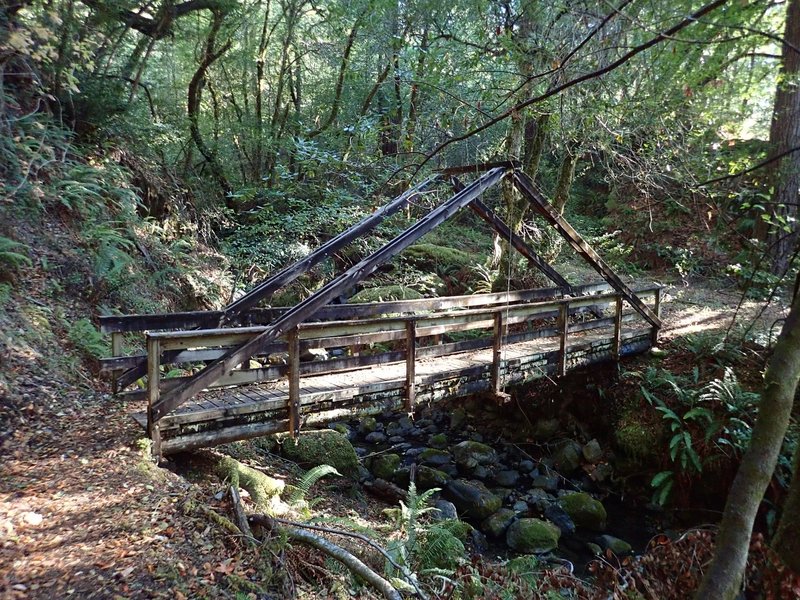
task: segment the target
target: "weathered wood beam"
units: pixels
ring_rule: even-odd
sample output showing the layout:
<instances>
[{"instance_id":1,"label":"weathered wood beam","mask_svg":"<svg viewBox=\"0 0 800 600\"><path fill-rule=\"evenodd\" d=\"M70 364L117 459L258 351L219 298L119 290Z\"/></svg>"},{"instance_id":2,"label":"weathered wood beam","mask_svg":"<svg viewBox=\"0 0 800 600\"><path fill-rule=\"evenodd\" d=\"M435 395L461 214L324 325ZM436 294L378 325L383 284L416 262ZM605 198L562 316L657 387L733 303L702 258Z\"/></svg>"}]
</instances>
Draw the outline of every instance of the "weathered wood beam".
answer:
<instances>
[{"instance_id":1,"label":"weathered wood beam","mask_svg":"<svg viewBox=\"0 0 800 600\"><path fill-rule=\"evenodd\" d=\"M406 348L405 352L406 368L406 385L405 408L408 413L412 413L414 409L416 390L415 382L416 372L416 324L413 319L409 319L406 323Z\"/></svg>"},{"instance_id":2,"label":"weathered wood beam","mask_svg":"<svg viewBox=\"0 0 800 600\"><path fill-rule=\"evenodd\" d=\"M661 327L661 320L613 271L599 255L535 188L530 177L520 170L515 170L512 174L512 179L517 188L529 201L541 216L547 221L562 235L578 254L584 258L608 283L630 303L632 307L657 329Z\"/></svg>"},{"instance_id":3,"label":"weathered wood beam","mask_svg":"<svg viewBox=\"0 0 800 600\"><path fill-rule=\"evenodd\" d=\"M184 402L252 356L262 351L265 346L308 318L343 292L374 272L378 268L427 233L451 217L507 175L507 169L497 168L488 172L459 193L443 203L387 244L340 275L280 317L262 333L224 357L212 363L183 384L164 396L153 409L154 419L160 418Z\"/></svg>"},{"instance_id":4,"label":"weathered wood beam","mask_svg":"<svg viewBox=\"0 0 800 600\"><path fill-rule=\"evenodd\" d=\"M519 168L521 164L519 161L511 160L493 162L477 163L466 165L462 165L437 169L437 173L445 176L463 174L467 173L476 174L498 168L509 169Z\"/></svg>"}]
</instances>

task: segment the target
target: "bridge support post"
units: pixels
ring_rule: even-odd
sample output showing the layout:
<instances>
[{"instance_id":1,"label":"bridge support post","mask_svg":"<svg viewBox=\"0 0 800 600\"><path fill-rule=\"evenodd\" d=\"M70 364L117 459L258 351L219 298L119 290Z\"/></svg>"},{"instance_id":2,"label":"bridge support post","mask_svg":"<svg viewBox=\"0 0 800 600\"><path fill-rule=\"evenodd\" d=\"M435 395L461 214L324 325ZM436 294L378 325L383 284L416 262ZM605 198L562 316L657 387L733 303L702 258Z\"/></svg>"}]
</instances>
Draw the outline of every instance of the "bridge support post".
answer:
<instances>
[{"instance_id":1,"label":"bridge support post","mask_svg":"<svg viewBox=\"0 0 800 600\"><path fill-rule=\"evenodd\" d=\"M654 292L654 303L653 310L654 314L660 318L661 294L661 287L657 287ZM656 346L658 343L658 339L660 327L653 325L651 329L651 346Z\"/></svg>"},{"instance_id":2,"label":"bridge support post","mask_svg":"<svg viewBox=\"0 0 800 600\"><path fill-rule=\"evenodd\" d=\"M497 311L494 316L493 347L493 355L491 376L493 392L497 398L502 391L501 364L504 328L504 317L502 311Z\"/></svg>"},{"instance_id":3,"label":"bridge support post","mask_svg":"<svg viewBox=\"0 0 800 600\"><path fill-rule=\"evenodd\" d=\"M122 332L113 332L111 335L111 354L114 358L122 355L123 336ZM118 382L119 380L119 371L114 371L112 378L112 393L116 394L120 391Z\"/></svg>"},{"instance_id":4,"label":"bridge support post","mask_svg":"<svg viewBox=\"0 0 800 600\"><path fill-rule=\"evenodd\" d=\"M558 371L558 376L564 376L566 371L568 344L569 318L569 301L565 301L560 304L559 310L558 327L560 334L560 345Z\"/></svg>"},{"instance_id":5,"label":"bridge support post","mask_svg":"<svg viewBox=\"0 0 800 600\"><path fill-rule=\"evenodd\" d=\"M622 316L623 308L623 299L621 296L616 298L614 324L614 332L612 350L614 360L618 361L620 359L621 349Z\"/></svg>"},{"instance_id":6,"label":"bridge support post","mask_svg":"<svg viewBox=\"0 0 800 600\"><path fill-rule=\"evenodd\" d=\"M405 323L406 329L406 385L405 408L408 413L412 413L414 409L415 397L416 393L415 380L416 352L416 320L410 319Z\"/></svg>"},{"instance_id":7,"label":"bridge support post","mask_svg":"<svg viewBox=\"0 0 800 600\"><path fill-rule=\"evenodd\" d=\"M300 425L300 355L299 332L296 326L289 333L287 337L288 345L288 354L289 370L288 374L289 384L289 430L292 438L296 438L299 433Z\"/></svg>"},{"instance_id":8,"label":"bridge support post","mask_svg":"<svg viewBox=\"0 0 800 600\"><path fill-rule=\"evenodd\" d=\"M159 340L148 336L146 344L147 354L147 392L148 400L147 423L147 431L152 443L152 454L155 460L159 461L161 457L161 442L159 425L153 414L152 407L158 402L160 393L160 344Z\"/></svg>"}]
</instances>

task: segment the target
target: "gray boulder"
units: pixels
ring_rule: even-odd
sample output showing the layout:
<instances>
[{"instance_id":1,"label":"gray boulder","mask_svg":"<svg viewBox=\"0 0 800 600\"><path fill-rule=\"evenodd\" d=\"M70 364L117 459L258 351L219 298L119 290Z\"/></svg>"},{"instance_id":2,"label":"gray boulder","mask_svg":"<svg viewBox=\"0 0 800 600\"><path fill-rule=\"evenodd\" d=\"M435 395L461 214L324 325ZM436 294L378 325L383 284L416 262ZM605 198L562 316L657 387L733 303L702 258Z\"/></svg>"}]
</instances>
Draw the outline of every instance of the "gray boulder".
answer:
<instances>
[{"instance_id":1,"label":"gray boulder","mask_svg":"<svg viewBox=\"0 0 800 600\"><path fill-rule=\"evenodd\" d=\"M495 464L498 458L495 450L489 446L480 442L468 440L460 443L452 448L453 455L457 464L466 469L473 469L479 465L487 466Z\"/></svg>"},{"instance_id":2,"label":"gray boulder","mask_svg":"<svg viewBox=\"0 0 800 600\"><path fill-rule=\"evenodd\" d=\"M449 482L444 489L445 496L451 500L463 517L480 521L485 519L500 509L502 504L501 498L490 492L482 482L474 480L470 481L458 479Z\"/></svg>"}]
</instances>

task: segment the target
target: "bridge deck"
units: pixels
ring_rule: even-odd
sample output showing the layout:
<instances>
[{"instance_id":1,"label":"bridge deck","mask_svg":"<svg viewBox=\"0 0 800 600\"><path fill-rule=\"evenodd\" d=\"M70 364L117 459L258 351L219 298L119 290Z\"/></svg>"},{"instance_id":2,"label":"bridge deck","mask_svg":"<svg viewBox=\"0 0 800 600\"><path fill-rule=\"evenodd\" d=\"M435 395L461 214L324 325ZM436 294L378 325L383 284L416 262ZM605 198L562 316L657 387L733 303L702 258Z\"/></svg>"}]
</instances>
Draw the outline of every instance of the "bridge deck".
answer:
<instances>
[{"instance_id":1,"label":"bridge deck","mask_svg":"<svg viewBox=\"0 0 800 600\"><path fill-rule=\"evenodd\" d=\"M162 452L169 453L289 430L289 381L285 379L249 385L206 390L159 421ZM301 423L307 425L362 414L368 414L403 406L407 392L406 363L402 361L339 372L306 376L300 378L299 411ZM444 356L418 359L415 368L415 399L416 403L463 396L493 390L491 373L494 355L492 347ZM542 377L558 375L560 353L560 338L535 339L503 346L500 358L500 382L503 387L516 385ZM614 329L608 331L579 333L570 336L564 366L566 371L614 358ZM651 346L651 329L639 328L621 334L620 355L642 352ZM147 414L138 412L134 417L141 426L147 427Z\"/></svg>"}]
</instances>

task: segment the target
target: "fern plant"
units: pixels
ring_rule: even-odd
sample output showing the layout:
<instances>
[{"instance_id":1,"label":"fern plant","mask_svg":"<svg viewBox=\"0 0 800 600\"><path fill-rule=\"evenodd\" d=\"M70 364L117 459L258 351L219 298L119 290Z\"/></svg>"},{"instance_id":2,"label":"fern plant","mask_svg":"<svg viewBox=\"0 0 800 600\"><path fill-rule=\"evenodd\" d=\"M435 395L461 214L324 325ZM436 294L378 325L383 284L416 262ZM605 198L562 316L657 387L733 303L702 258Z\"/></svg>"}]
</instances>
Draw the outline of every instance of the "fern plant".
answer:
<instances>
[{"instance_id":1,"label":"fern plant","mask_svg":"<svg viewBox=\"0 0 800 600\"><path fill-rule=\"evenodd\" d=\"M23 267L28 267L32 266L32 262L28 256L22 253L30 249L26 245L3 236L0 236L0 280L6 279L10 279L17 270Z\"/></svg>"},{"instance_id":2,"label":"fern plant","mask_svg":"<svg viewBox=\"0 0 800 600\"><path fill-rule=\"evenodd\" d=\"M296 510L304 514L306 518L310 517L310 510L316 502L315 500L307 501L306 498L312 487L321 479L329 475L342 476L334 467L328 465L318 465L305 473L301 478L297 485L286 485L290 493L286 502Z\"/></svg>"}]
</instances>

